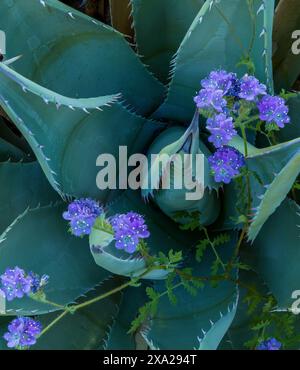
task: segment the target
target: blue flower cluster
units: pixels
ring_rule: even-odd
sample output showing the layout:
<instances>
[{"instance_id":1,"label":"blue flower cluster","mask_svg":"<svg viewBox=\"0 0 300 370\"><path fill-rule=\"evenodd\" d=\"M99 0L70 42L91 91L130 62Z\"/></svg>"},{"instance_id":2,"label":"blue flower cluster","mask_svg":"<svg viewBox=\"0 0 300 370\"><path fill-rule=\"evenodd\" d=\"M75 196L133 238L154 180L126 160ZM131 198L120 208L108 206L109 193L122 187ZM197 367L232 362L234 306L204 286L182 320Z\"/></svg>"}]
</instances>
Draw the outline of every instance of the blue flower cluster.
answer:
<instances>
[{"instance_id":1,"label":"blue flower cluster","mask_svg":"<svg viewBox=\"0 0 300 370\"><path fill-rule=\"evenodd\" d=\"M7 341L7 346L10 348L22 349L26 349L35 344L38 337L42 331L42 326L39 322L32 319L28 317L20 317L15 319L9 324L8 328L8 332L4 334L3 338Z\"/></svg>"},{"instance_id":2,"label":"blue flower cluster","mask_svg":"<svg viewBox=\"0 0 300 370\"><path fill-rule=\"evenodd\" d=\"M220 113L211 118L208 118L206 127L210 131L211 135L208 140L213 143L216 148L220 148L230 142L230 140L238 133L234 128L233 117L227 117L224 113Z\"/></svg>"},{"instance_id":3,"label":"blue flower cluster","mask_svg":"<svg viewBox=\"0 0 300 370\"><path fill-rule=\"evenodd\" d=\"M260 119L269 123L274 122L279 128L283 128L286 123L290 123L290 117L288 116L289 110L285 103L285 101L282 97L266 95L261 100L258 104L258 108L260 113Z\"/></svg>"},{"instance_id":4,"label":"blue flower cluster","mask_svg":"<svg viewBox=\"0 0 300 370\"><path fill-rule=\"evenodd\" d=\"M270 351L276 350L280 350L280 349L282 345L278 340L274 338L270 338L270 339L264 341L259 344L256 349L259 350L272 350Z\"/></svg>"},{"instance_id":5,"label":"blue flower cluster","mask_svg":"<svg viewBox=\"0 0 300 370\"><path fill-rule=\"evenodd\" d=\"M288 109L283 98L276 96L268 95L266 86L253 76L245 74L240 80L235 73L229 73L223 70L212 71L209 76L201 81L201 89L194 99L196 106L208 116L206 128L211 134L208 140L214 145L217 151L210 159L211 166L216 182L222 182L229 183L233 177L239 174L240 169L245 163L242 155L232 148L227 146L237 133L235 129L234 120L239 114L239 109L244 101L247 104L252 104L252 109L258 109L259 113L259 118L267 124L274 123L281 128L290 121L288 114Z\"/></svg>"},{"instance_id":6,"label":"blue flower cluster","mask_svg":"<svg viewBox=\"0 0 300 370\"><path fill-rule=\"evenodd\" d=\"M142 215L134 212L127 212L129 213L115 215L107 220L107 221L112 227L114 233L115 245L117 249L124 250L129 253L134 253L137 249L137 247L141 239L148 238L150 235L145 220ZM69 204L67 211L63 213L63 218L70 221L71 230L73 235L78 236L89 235L96 220L104 212L102 207L95 201L91 199L78 199Z\"/></svg>"},{"instance_id":7,"label":"blue flower cluster","mask_svg":"<svg viewBox=\"0 0 300 370\"><path fill-rule=\"evenodd\" d=\"M8 268L0 277L0 291L5 297L7 301L11 301L17 298L22 298L27 295L35 294L42 290L44 286L48 283L49 278L46 274L41 277L35 273L29 272L27 275L24 270L17 267L13 268ZM5 333L3 338L7 341L8 348L25 349L35 344L38 336L41 332L42 328L40 323L28 317L20 317L15 319L9 324L7 333Z\"/></svg>"},{"instance_id":8,"label":"blue flower cluster","mask_svg":"<svg viewBox=\"0 0 300 370\"><path fill-rule=\"evenodd\" d=\"M242 154L237 150L233 148L228 146L224 146L214 153L208 160L213 173L215 174L215 182L222 182L226 184L230 183L233 177L234 177L240 173L240 168L245 165L245 160Z\"/></svg>"},{"instance_id":9,"label":"blue flower cluster","mask_svg":"<svg viewBox=\"0 0 300 370\"><path fill-rule=\"evenodd\" d=\"M103 208L99 204L99 203L94 200L88 198L86 199L80 199L76 200L69 204L67 211L63 213L63 218L69 222L70 226L70 230L73 235L79 237L86 235L89 235L97 217L99 217L103 212Z\"/></svg>"},{"instance_id":10,"label":"blue flower cluster","mask_svg":"<svg viewBox=\"0 0 300 370\"><path fill-rule=\"evenodd\" d=\"M135 252L140 241L140 239L144 239L149 237L150 233L145 222L144 218L140 214L133 212L129 212L125 214L119 214L112 217L110 221L114 231L114 235L116 242L116 248L124 250L129 253L133 253Z\"/></svg>"},{"instance_id":11,"label":"blue flower cluster","mask_svg":"<svg viewBox=\"0 0 300 370\"><path fill-rule=\"evenodd\" d=\"M0 290L4 295L7 301L11 301L17 298L21 298L32 293L35 294L40 290L47 284L49 277L46 275L40 276L32 272L26 274L24 270L17 267L13 268L15 269L10 268L6 269L5 273L0 276Z\"/></svg>"}]
</instances>

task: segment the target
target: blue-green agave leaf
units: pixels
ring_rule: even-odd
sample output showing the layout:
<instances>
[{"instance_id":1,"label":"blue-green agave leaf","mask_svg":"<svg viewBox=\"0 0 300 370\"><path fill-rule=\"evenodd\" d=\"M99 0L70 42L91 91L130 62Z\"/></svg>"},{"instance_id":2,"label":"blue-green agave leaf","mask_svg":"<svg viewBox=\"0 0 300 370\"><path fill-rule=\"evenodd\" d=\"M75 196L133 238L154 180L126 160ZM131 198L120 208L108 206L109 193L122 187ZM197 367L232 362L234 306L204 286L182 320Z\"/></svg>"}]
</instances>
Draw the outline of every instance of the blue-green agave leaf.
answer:
<instances>
[{"instance_id":1,"label":"blue-green agave leaf","mask_svg":"<svg viewBox=\"0 0 300 370\"><path fill-rule=\"evenodd\" d=\"M290 140L295 139L300 137L300 94L297 94L297 96L293 97L288 100L287 104L289 108L289 115L291 119L291 123L286 125L283 129L280 129L277 133L276 131L276 136L278 137L281 142Z\"/></svg>"},{"instance_id":2,"label":"blue-green agave leaf","mask_svg":"<svg viewBox=\"0 0 300 370\"><path fill-rule=\"evenodd\" d=\"M135 30L137 48L142 60L149 68L164 84L168 79L170 63L173 56L177 50L182 40L190 25L206 0L154 0L150 1L144 0L131 0L133 21L133 25Z\"/></svg>"},{"instance_id":3,"label":"blue-green agave leaf","mask_svg":"<svg viewBox=\"0 0 300 370\"><path fill-rule=\"evenodd\" d=\"M17 148L23 152L24 158L26 154L26 160L30 161L34 160L34 156L32 154L30 147L24 138L17 135L4 119L0 117L0 137Z\"/></svg>"},{"instance_id":4,"label":"blue-green agave leaf","mask_svg":"<svg viewBox=\"0 0 300 370\"><path fill-rule=\"evenodd\" d=\"M240 271L239 278L241 282L239 303L237 309L235 317L230 328L223 339L220 345L219 349L226 350L241 350L246 349L245 344L247 342L251 339L254 333L251 329L254 314L251 315L249 312L249 304L244 300L249 292L244 286L251 288L255 288L257 292L265 296L268 295L269 291L267 287L264 283L255 272L251 271ZM257 310L261 310L263 305L263 301L258 307Z\"/></svg>"},{"instance_id":5,"label":"blue-green agave leaf","mask_svg":"<svg viewBox=\"0 0 300 370\"><path fill-rule=\"evenodd\" d=\"M272 80L272 29L274 6L274 0L255 0L251 1L241 0L208 0L195 18L180 46L173 61L172 78L166 100L153 117L167 118L179 121L188 121L192 115L194 108L193 96L200 87L200 80L207 76L211 71L220 68L230 71L236 71L239 75L246 72L245 67L237 68L242 56L250 56L256 69L255 74L260 80L268 85L270 91L273 91ZM249 4L253 4L253 8L249 8Z\"/></svg>"},{"instance_id":6,"label":"blue-green agave leaf","mask_svg":"<svg viewBox=\"0 0 300 370\"><path fill-rule=\"evenodd\" d=\"M102 192L96 186L97 171L96 160L101 153L112 154L115 158L119 158L119 146L123 145L128 147L129 156L131 151L141 152L157 130L162 126L131 113L118 103L114 104L118 97L117 95L86 99L75 99L62 96L38 85L17 73L2 63L0 67L0 103L10 117L30 144L46 175L51 184L61 195L84 196L90 196L104 200L109 194L109 189Z\"/></svg>"},{"instance_id":7,"label":"blue-green agave leaf","mask_svg":"<svg viewBox=\"0 0 300 370\"><path fill-rule=\"evenodd\" d=\"M227 332L231 325L235 317L237 311L238 303L237 301L230 310L229 308L227 313L219 318L219 320L214 323L211 327L206 334L204 334L202 339L199 338L199 345L198 350L214 350L218 349L219 344L223 338L225 333Z\"/></svg>"},{"instance_id":8,"label":"blue-green agave leaf","mask_svg":"<svg viewBox=\"0 0 300 370\"><path fill-rule=\"evenodd\" d=\"M268 218L276 209L286 197L299 173L300 169L299 161L300 159L300 139L296 139L288 142L264 149L260 149L260 153L252 156L248 157L247 162L250 170L256 173L264 185L261 185L254 176L251 176L251 184L250 184L253 201L252 205L254 213L248 234L249 240L253 241L258 234L264 223Z\"/></svg>"},{"instance_id":9,"label":"blue-green agave leaf","mask_svg":"<svg viewBox=\"0 0 300 370\"><path fill-rule=\"evenodd\" d=\"M6 141L0 137L0 162L4 162L8 161L17 162L26 159L26 156L24 152L10 143Z\"/></svg>"},{"instance_id":10,"label":"blue-green agave leaf","mask_svg":"<svg viewBox=\"0 0 300 370\"><path fill-rule=\"evenodd\" d=\"M255 210L255 214L252 220L249 230L248 234L249 240L254 240L258 234L262 227L269 217L277 208L282 202L292 187L297 177L300 172L300 147L298 152L293 156L281 171L277 174L272 182L268 186L257 209Z\"/></svg>"},{"instance_id":11,"label":"blue-green agave leaf","mask_svg":"<svg viewBox=\"0 0 300 370\"><path fill-rule=\"evenodd\" d=\"M297 41L297 37L294 36L294 31L299 30L300 24L300 15L298 9L299 4L297 0L281 0L276 10L274 21L273 43L274 47L273 59L274 73L274 82L276 89L278 92L282 89L291 89L293 85L297 80L300 74L299 55L294 52L293 44Z\"/></svg>"},{"instance_id":12,"label":"blue-green agave leaf","mask_svg":"<svg viewBox=\"0 0 300 370\"><path fill-rule=\"evenodd\" d=\"M58 200L58 195L49 184L38 163L37 162L25 163L16 163L8 162L6 163L0 163L0 181L1 185L0 200L0 233L4 231L17 217L29 207L34 208L38 206L45 206L50 204L50 203Z\"/></svg>"},{"instance_id":13,"label":"blue-green agave leaf","mask_svg":"<svg viewBox=\"0 0 300 370\"><path fill-rule=\"evenodd\" d=\"M138 309L143 306L147 299L144 284L140 287L136 288L131 287L126 289L123 293L122 300L119 311L118 316L116 317L111 329L109 336L107 340L107 344L105 349L110 350L119 350L120 348L123 350L136 350L136 343L135 336L128 334L128 332L131 326L131 323L135 318L138 312Z\"/></svg>"},{"instance_id":14,"label":"blue-green agave leaf","mask_svg":"<svg viewBox=\"0 0 300 370\"><path fill-rule=\"evenodd\" d=\"M140 113L146 114L152 112L159 104L164 93L164 87L154 77L150 75L121 34L110 27L71 8L56 0L26 0L3 0L1 4L0 25L6 36L6 42L8 46L7 59L23 54L23 57L13 64L17 72L40 85L61 95L76 99L110 95L121 93L126 102L136 109ZM33 34L32 30L39 30Z\"/></svg>"},{"instance_id":15,"label":"blue-green agave leaf","mask_svg":"<svg viewBox=\"0 0 300 370\"><path fill-rule=\"evenodd\" d=\"M255 264L256 271L260 274L277 300L279 308L284 309L290 309L293 302L292 295L293 291L299 290L300 282L300 272L299 268L300 250L299 246L300 234L300 207L292 200L286 199L277 210L269 219L265 224L255 241L253 246L254 250Z\"/></svg>"},{"instance_id":16,"label":"blue-green agave leaf","mask_svg":"<svg viewBox=\"0 0 300 370\"><path fill-rule=\"evenodd\" d=\"M0 350L3 350L8 349L6 345L6 342L3 337L4 333L8 332L7 331L7 328L9 324L10 320L10 318L0 316Z\"/></svg>"}]
</instances>

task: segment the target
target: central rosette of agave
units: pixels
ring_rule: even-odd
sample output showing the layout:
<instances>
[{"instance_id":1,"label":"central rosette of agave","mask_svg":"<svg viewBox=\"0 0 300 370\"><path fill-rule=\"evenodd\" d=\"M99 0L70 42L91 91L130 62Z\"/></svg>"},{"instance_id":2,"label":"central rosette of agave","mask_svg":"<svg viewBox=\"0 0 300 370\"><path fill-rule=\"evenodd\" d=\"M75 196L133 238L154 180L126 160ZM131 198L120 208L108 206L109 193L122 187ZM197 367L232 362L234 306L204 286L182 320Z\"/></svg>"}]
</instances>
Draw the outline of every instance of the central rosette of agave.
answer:
<instances>
[{"instance_id":1,"label":"central rosette of agave","mask_svg":"<svg viewBox=\"0 0 300 370\"><path fill-rule=\"evenodd\" d=\"M187 129L177 126L168 129L158 136L149 149L148 154L148 160L151 164L147 174L144 174L142 188L142 196L146 199L152 197L154 201L166 215L181 223L185 223L189 217L188 215L196 212L199 213L202 225L207 225L213 223L218 216L220 207L216 191L218 187L210 173L208 159L211 154L207 148L200 139L199 128L199 112L197 110L191 123Z\"/></svg>"}]
</instances>

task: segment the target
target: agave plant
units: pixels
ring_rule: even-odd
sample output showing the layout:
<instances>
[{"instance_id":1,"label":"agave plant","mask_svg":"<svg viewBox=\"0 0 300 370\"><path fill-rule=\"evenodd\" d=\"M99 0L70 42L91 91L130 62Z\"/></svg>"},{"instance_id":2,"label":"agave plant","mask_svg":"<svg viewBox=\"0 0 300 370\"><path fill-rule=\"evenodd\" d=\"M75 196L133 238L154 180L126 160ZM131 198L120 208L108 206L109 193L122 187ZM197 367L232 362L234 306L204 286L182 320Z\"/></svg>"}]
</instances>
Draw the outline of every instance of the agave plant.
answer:
<instances>
[{"instance_id":1,"label":"agave plant","mask_svg":"<svg viewBox=\"0 0 300 370\"><path fill-rule=\"evenodd\" d=\"M280 130L272 122L265 131L261 116L251 116L252 102L238 109L236 115L240 121L228 143L240 164L232 174L233 180L221 182L213 168L216 141L208 137L208 120L212 118L195 97L203 80L213 71L226 71L239 80L247 73L256 76L261 95L273 96L272 47L274 0L131 0L133 24L135 30L137 55L120 32L55 0L2 0L0 7L0 28L6 33L7 53L0 67L0 105L15 127L2 120L0 128L1 226L0 269L1 276L0 293L0 347L51 349L135 349L142 336L144 346L153 349L236 349L247 348L272 349L297 347L297 316L293 314L300 287L299 261L299 199L297 178L300 170L299 99L297 94L282 93L281 99L288 98L290 123ZM108 154L119 160L120 146L127 146L128 155L138 153L168 155L200 154L204 156L203 198L191 201L184 198L187 189L160 189L163 170L156 172L154 186L136 190L114 189L99 190L96 180L99 169L96 165L99 154ZM72 233L68 233L66 220L70 221ZM89 233L89 240L77 236ZM195 183L201 182L193 172ZM179 169L174 163L173 174Z\"/></svg>"}]
</instances>

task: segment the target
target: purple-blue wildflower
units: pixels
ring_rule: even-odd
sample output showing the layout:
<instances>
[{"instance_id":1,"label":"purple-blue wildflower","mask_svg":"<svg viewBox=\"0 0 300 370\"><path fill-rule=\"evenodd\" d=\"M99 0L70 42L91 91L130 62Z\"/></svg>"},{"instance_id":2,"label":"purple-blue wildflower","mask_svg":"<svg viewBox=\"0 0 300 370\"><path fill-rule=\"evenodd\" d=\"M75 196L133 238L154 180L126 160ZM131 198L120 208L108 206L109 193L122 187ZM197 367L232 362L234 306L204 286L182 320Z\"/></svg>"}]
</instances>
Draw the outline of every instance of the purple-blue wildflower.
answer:
<instances>
[{"instance_id":1,"label":"purple-blue wildflower","mask_svg":"<svg viewBox=\"0 0 300 370\"><path fill-rule=\"evenodd\" d=\"M213 143L216 148L219 148L229 143L232 138L237 135L237 131L234 129L234 125L232 117L228 117L222 113L208 119L206 128L210 131L211 135L208 140Z\"/></svg>"},{"instance_id":2,"label":"purple-blue wildflower","mask_svg":"<svg viewBox=\"0 0 300 370\"><path fill-rule=\"evenodd\" d=\"M280 350L280 349L282 345L278 340L274 338L270 338L270 339L264 341L259 344L256 349L259 350Z\"/></svg>"},{"instance_id":3,"label":"purple-blue wildflower","mask_svg":"<svg viewBox=\"0 0 300 370\"><path fill-rule=\"evenodd\" d=\"M149 232L143 216L134 212L129 212L125 214L120 214L113 216L110 220L112 226L114 231L114 235L116 242L116 249L122 249L129 253L134 253L136 250L140 239L144 239L150 237L150 232Z\"/></svg>"},{"instance_id":4,"label":"purple-blue wildflower","mask_svg":"<svg viewBox=\"0 0 300 370\"><path fill-rule=\"evenodd\" d=\"M220 70L218 71L212 71L207 78L203 79L201 82L201 84L204 89L208 89L221 90L223 93L223 95L226 95L231 88L232 88L234 83L236 80L236 74L232 73L228 73L228 72L224 70Z\"/></svg>"},{"instance_id":5,"label":"purple-blue wildflower","mask_svg":"<svg viewBox=\"0 0 300 370\"><path fill-rule=\"evenodd\" d=\"M20 269L18 266L13 269L10 268L6 269L5 273L0 276L0 280L1 284L0 286L1 290L4 294L7 300L7 301L11 301L16 298L22 298L26 295L30 294L32 286L33 281L31 276L25 274L24 270Z\"/></svg>"},{"instance_id":6,"label":"purple-blue wildflower","mask_svg":"<svg viewBox=\"0 0 300 370\"><path fill-rule=\"evenodd\" d=\"M217 111L218 112L222 112L225 107L226 107L227 103L223 96L223 92L222 90L210 89L204 89L200 90L197 96L195 96L194 101L199 109L213 109Z\"/></svg>"},{"instance_id":7,"label":"purple-blue wildflower","mask_svg":"<svg viewBox=\"0 0 300 370\"><path fill-rule=\"evenodd\" d=\"M285 104L285 100L278 96L265 95L258 104L258 107L260 115L260 119L269 123L274 122L278 127L283 128L286 123L290 123L290 117L288 116L289 110L288 106Z\"/></svg>"},{"instance_id":8,"label":"purple-blue wildflower","mask_svg":"<svg viewBox=\"0 0 300 370\"><path fill-rule=\"evenodd\" d=\"M20 317L15 319L9 324L8 328L8 332L4 334L3 338L7 341L7 346L10 348L25 349L35 344L38 336L39 336L42 330L42 325L38 322L30 318L26 317Z\"/></svg>"},{"instance_id":9,"label":"purple-blue wildflower","mask_svg":"<svg viewBox=\"0 0 300 370\"><path fill-rule=\"evenodd\" d=\"M238 151L234 148L228 146L224 146L216 151L213 155L208 158L209 163L216 182L223 182L226 184L230 183L233 177L234 177L240 173L240 168L245 165L245 160L243 155Z\"/></svg>"},{"instance_id":10,"label":"purple-blue wildflower","mask_svg":"<svg viewBox=\"0 0 300 370\"><path fill-rule=\"evenodd\" d=\"M91 199L87 198L88 199L80 199L76 200L69 204L67 211L63 213L63 218L68 221L70 225L70 229L73 235L78 236L89 235L97 217L103 212L103 208L99 204L99 203Z\"/></svg>"},{"instance_id":11,"label":"purple-blue wildflower","mask_svg":"<svg viewBox=\"0 0 300 370\"><path fill-rule=\"evenodd\" d=\"M266 87L265 85L260 83L258 79L257 79L253 76L245 75L240 81L240 88L239 97L248 101L255 101L255 100L259 95L263 95L266 94Z\"/></svg>"},{"instance_id":12,"label":"purple-blue wildflower","mask_svg":"<svg viewBox=\"0 0 300 370\"><path fill-rule=\"evenodd\" d=\"M46 284L47 284L49 280L49 276L47 275L42 275L42 277L41 277L37 274L33 272L29 272L28 276L31 277L32 281L31 286L31 292L34 294L43 289Z\"/></svg>"},{"instance_id":13,"label":"purple-blue wildflower","mask_svg":"<svg viewBox=\"0 0 300 370\"><path fill-rule=\"evenodd\" d=\"M232 81L231 86L226 95L228 96L232 96L236 98L239 98L239 96L241 89L241 83L237 76L237 75L232 73Z\"/></svg>"}]
</instances>

